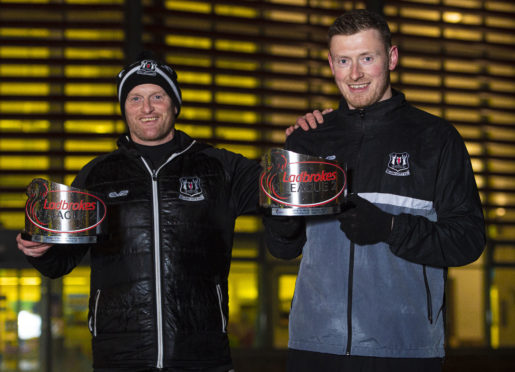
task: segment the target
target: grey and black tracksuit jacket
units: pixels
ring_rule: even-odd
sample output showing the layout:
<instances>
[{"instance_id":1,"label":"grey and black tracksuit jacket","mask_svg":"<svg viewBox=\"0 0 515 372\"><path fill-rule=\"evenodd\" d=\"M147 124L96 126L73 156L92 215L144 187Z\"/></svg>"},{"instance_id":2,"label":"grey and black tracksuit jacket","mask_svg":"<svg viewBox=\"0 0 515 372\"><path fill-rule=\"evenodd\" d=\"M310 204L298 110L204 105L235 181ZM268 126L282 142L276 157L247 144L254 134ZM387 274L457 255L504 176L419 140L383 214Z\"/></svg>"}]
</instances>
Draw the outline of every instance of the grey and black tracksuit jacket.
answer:
<instances>
[{"instance_id":1,"label":"grey and black tracksuit jacket","mask_svg":"<svg viewBox=\"0 0 515 372\"><path fill-rule=\"evenodd\" d=\"M348 240L335 216L306 218L306 228L300 235L286 239L267 230L267 243L272 254L282 258L293 258L303 253L290 315L289 348L330 354L401 358L431 358L444 356L444 290L447 267L464 265L474 261L481 255L485 242L484 219L472 168L463 140L452 125L409 104L402 93L394 92L393 97L364 109L350 110L343 99L338 110L324 116L324 122L315 130L307 132L297 130L287 139L286 148L295 152L337 160L347 164L350 192L358 194L388 213L396 215L392 232L387 242L362 247Z\"/></svg>"}]
</instances>

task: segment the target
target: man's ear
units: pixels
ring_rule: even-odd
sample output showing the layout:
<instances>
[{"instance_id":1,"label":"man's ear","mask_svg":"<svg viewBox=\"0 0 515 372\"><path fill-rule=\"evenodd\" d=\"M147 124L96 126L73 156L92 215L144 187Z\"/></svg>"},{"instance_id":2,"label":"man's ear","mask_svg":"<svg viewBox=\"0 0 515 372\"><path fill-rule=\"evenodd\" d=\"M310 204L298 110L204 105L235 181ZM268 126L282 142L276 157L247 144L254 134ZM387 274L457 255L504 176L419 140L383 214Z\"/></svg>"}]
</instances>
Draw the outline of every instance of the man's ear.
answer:
<instances>
[{"instance_id":1,"label":"man's ear","mask_svg":"<svg viewBox=\"0 0 515 372\"><path fill-rule=\"evenodd\" d=\"M392 71L396 68L398 61L398 47L395 45L394 45L390 47L389 54L389 70Z\"/></svg>"}]
</instances>

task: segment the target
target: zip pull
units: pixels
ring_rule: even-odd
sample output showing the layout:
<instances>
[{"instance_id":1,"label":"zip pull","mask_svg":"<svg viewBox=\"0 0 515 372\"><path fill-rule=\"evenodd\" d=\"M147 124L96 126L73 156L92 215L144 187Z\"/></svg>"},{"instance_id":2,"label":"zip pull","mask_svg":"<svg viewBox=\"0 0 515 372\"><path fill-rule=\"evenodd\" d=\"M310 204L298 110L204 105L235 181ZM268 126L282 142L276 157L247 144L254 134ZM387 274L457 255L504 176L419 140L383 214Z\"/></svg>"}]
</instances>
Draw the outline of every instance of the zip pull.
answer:
<instances>
[{"instance_id":1,"label":"zip pull","mask_svg":"<svg viewBox=\"0 0 515 372\"><path fill-rule=\"evenodd\" d=\"M363 109L359 109L359 115L361 119L363 119L365 115L365 110Z\"/></svg>"},{"instance_id":2,"label":"zip pull","mask_svg":"<svg viewBox=\"0 0 515 372\"><path fill-rule=\"evenodd\" d=\"M157 174L156 170L152 170L152 179L153 181L157 181Z\"/></svg>"}]
</instances>

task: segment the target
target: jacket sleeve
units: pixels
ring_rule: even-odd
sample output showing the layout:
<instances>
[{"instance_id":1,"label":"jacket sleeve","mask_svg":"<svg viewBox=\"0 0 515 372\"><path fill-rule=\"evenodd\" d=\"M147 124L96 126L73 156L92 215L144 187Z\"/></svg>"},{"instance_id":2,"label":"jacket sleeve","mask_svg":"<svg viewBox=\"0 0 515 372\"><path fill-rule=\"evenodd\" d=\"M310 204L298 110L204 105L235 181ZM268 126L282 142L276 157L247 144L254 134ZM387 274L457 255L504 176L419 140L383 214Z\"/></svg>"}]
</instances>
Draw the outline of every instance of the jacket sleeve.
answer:
<instances>
[{"instance_id":1,"label":"jacket sleeve","mask_svg":"<svg viewBox=\"0 0 515 372\"><path fill-rule=\"evenodd\" d=\"M391 251L396 255L412 262L438 267L449 267L466 265L478 259L485 247L485 227L481 204L469 156L464 143L457 131L453 127L451 133L447 137L439 158L438 171L434 186L435 199L433 203L437 216L437 221L433 222L424 217L407 214L402 214L395 217L393 229L388 241Z\"/></svg>"},{"instance_id":2,"label":"jacket sleeve","mask_svg":"<svg viewBox=\"0 0 515 372\"><path fill-rule=\"evenodd\" d=\"M259 206L259 177L262 169L258 161L249 159L239 154L224 149L210 148L205 151L210 155L218 159L223 165L228 179L230 183L231 203L231 208L234 210L235 216L246 214L257 213Z\"/></svg>"},{"instance_id":3,"label":"jacket sleeve","mask_svg":"<svg viewBox=\"0 0 515 372\"><path fill-rule=\"evenodd\" d=\"M237 215L256 213L259 208L259 179L262 168L258 161L248 159L238 154L234 160L232 174L232 183L231 190L236 207Z\"/></svg>"},{"instance_id":4,"label":"jacket sleeve","mask_svg":"<svg viewBox=\"0 0 515 372\"><path fill-rule=\"evenodd\" d=\"M84 245L71 245L55 244L45 254L40 257L32 257L26 256L26 258L31 265L35 268L43 275L52 279L58 278L71 272L80 262L88 250L88 247Z\"/></svg>"}]
</instances>

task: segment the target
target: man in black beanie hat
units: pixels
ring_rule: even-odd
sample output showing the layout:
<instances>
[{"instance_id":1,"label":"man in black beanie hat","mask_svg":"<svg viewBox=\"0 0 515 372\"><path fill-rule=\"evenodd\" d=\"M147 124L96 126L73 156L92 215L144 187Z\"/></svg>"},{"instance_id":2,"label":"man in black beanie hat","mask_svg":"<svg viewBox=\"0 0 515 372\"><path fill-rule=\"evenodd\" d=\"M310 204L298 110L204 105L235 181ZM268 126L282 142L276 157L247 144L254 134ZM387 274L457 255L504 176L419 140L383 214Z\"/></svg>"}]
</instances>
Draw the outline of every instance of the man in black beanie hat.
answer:
<instances>
[{"instance_id":1,"label":"man in black beanie hat","mask_svg":"<svg viewBox=\"0 0 515 372\"><path fill-rule=\"evenodd\" d=\"M94 371L196 371L225 372L233 370L227 334L228 306L228 278L235 221L239 215L254 212L258 204L258 179L261 169L258 163L237 154L196 141L173 127L182 103L181 92L175 71L149 54L142 54L136 62L123 69L117 77L118 96L122 114L127 124L129 133L119 137L117 150L94 159L80 171L72 186L101 195L107 206L109 239L90 245L56 245L27 241L17 236L18 247L27 257L28 261L46 277L57 278L69 273L89 250L91 258L91 296L89 304L89 327L92 334Z\"/></svg>"}]
</instances>

